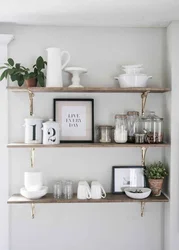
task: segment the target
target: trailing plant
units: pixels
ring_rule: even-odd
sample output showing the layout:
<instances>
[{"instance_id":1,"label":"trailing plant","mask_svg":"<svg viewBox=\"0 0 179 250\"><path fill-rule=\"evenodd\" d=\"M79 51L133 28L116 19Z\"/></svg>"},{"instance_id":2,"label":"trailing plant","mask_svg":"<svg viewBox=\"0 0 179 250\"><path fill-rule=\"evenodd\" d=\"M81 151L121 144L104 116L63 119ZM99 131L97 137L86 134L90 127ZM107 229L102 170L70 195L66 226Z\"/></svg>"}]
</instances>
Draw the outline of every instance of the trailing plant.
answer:
<instances>
[{"instance_id":1,"label":"trailing plant","mask_svg":"<svg viewBox=\"0 0 179 250\"><path fill-rule=\"evenodd\" d=\"M168 175L168 173L166 169L164 164L163 163L159 161L160 162L155 162L152 164L149 165L149 167L148 165L144 171L145 176L149 179L164 179L164 177Z\"/></svg>"},{"instance_id":2,"label":"trailing plant","mask_svg":"<svg viewBox=\"0 0 179 250\"><path fill-rule=\"evenodd\" d=\"M47 65L47 62L43 60L43 59L40 55L37 59L35 65L34 63L33 68L31 71L30 69L23 66L19 63L15 63L13 59L11 58L8 59L6 64L5 62L4 65L5 66L0 67L0 70L4 69L0 77L0 81L1 81L9 76L13 82L16 81L17 81L19 86L21 87L24 83L24 81L32 78L36 78L37 80L37 81L41 87L44 87L45 83L45 76L43 70L44 70L46 65Z\"/></svg>"}]
</instances>

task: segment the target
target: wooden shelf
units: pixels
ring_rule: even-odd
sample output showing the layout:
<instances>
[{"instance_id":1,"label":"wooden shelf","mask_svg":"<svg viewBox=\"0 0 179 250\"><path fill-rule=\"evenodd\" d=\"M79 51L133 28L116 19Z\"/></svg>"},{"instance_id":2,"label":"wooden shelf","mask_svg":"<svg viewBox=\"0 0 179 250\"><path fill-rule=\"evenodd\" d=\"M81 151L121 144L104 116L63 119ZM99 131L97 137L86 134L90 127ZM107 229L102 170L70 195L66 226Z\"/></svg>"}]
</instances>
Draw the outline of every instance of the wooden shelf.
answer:
<instances>
[{"instance_id":1,"label":"wooden shelf","mask_svg":"<svg viewBox=\"0 0 179 250\"><path fill-rule=\"evenodd\" d=\"M10 86L6 88L14 92L26 92L29 90L33 92L61 92L84 93L142 93L148 91L152 93L160 93L169 92L170 90L170 88L133 88L107 87L91 87L77 88L59 87L35 87L27 89L28 88L22 87L18 87Z\"/></svg>"},{"instance_id":2,"label":"wooden shelf","mask_svg":"<svg viewBox=\"0 0 179 250\"><path fill-rule=\"evenodd\" d=\"M140 148L144 147L149 148L153 147L154 148L165 147L169 147L170 145L169 143L155 144L137 144L127 143L123 144L111 143L73 143L63 143L55 145L34 144L17 143L11 143L6 146L9 148L83 148L81 147L90 148L114 148L123 147L121 148L128 147L135 147Z\"/></svg>"},{"instance_id":3,"label":"wooden shelf","mask_svg":"<svg viewBox=\"0 0 179 250\"><path fill-rule=\"evenodd\" d=\"M119 195L108 193L106 198L104 199L99 199L97 200L93 199L85 200L81 200L77 199L76 195L71 199L70 200L64 199L54 199L52 194L48 193L50 194L48 194L40 199L30 200L24 197L19 194L15 194L10 197L7 203L10 204L30 204L35 203L33 204L42 203L40 204L47 203L110 203L137 202L168 202L169 200L163 193L160 197L150 196L148 198L141 200L133 199L129 198L124 194L119 194Z\"/></svg>"}]
</instances>

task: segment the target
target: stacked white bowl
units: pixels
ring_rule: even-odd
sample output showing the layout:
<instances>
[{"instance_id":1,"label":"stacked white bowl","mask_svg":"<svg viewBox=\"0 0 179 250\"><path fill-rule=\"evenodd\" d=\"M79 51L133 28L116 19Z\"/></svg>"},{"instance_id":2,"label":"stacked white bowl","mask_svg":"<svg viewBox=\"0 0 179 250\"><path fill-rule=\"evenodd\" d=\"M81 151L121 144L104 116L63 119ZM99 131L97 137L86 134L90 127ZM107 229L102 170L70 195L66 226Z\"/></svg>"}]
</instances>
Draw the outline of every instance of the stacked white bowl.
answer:
<instances>
[{"instance_id":1,"label":"stacked white bowl","mask_svg":"<svg viewBox=\"0 0 179 250\"><path fill-rule=\"evenodd\" d=\"M28 199L38 199L46 195L48 191L48 187L47 186L43 186L43 182L42 173L40 172L25 172L24 175L24 187L20 189L20 191L21 195Z\"/></svg>"},{"instance_id":2,"label":"stacked white bowl","mask_svg":"<svg viewBox=\"0 0 179 250\"><path fill-rule=\"evenodd\" d=\"M125 73L126 74L122 74L117 77L114 78L117 80L118 80L121 88L136 87L147 87L147 81L153 77L151 76L147 76L147 75L142 73L143 69L142 64L138 64L140 65L128 65L122 66L122 68Z\"/></svg>"}]
</instances>

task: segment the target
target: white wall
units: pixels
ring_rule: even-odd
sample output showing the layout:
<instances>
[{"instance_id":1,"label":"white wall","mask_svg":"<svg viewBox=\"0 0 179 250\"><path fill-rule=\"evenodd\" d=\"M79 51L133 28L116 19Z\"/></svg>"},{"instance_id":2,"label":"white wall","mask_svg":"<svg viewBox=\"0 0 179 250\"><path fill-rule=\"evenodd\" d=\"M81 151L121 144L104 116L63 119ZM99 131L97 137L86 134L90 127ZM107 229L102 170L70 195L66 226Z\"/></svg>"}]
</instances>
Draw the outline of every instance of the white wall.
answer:
<instances>
[{"instance_id":1,"label":"white wall","mask_svg":"<svg viewBox=\"0 0 179 250\"><path fill-rule=\"evenodd\" d=\"M165 156L166 162L170 163L170 168L169 183L168 183L170 198L170 203L166 205L166 232L167 240L166 242L167 250L169 249L173 250L178 249L179 239L179 205L178 194L177 190L179 189L179 171L178 167L179 157L178 152L179 148L178 144L179 134L178 126L179 127L178 99L179 85L178 86L179 79L178 71L179 65L179 61L178 56L179 50L178 46L179 40L179 22L172 22L167 29L167 48L168 68L167 66L168 72L168 84L171 88L172 86L171 99L169 94L168 96L168 100L172 99L171 100L171 113L168 113L168 118L171 122L171 156L169 151ZM166 111L170 108L166 105Z\"/></svg>"},{"instance_id":2,"label":"white wall","mask_svg":"<svg viewBox=\"0 0 179 250\"><path fill-rule=\"evenodd\" d=\"M90 204L37 205L35 221L30 219L30 205L12 205L10 211L10 250L64 249L69 250L73 247L75 249L116 249L137 250L141 249L150 250L163 250L163 220L164 204L147 204L144 218L140 218L140 204ZM0 26L0 32L14 32L15 39L10 46L10 56L17 61L29 66L38 55L46 56L45 49L50 46L58 46L69 51L72 59L70 65L86 67L90 72L82 78L85 86L115 86L114 76L119 74L119 65L129 63L143 63L147 74L154 76L149 86L164 86L165 78L165 68L166 50L165 39L166 29L160 29L74 28L15 26ZM61 178L68 178L76 182L81 179L93 180L98 179L109 192L111 188L111 169L113 165L141 165L141 153L139 149L122 149L38 149L36 153L36 169L43 171L46 183L51 187L54 180ZM44 118L52 117L53 110L52 105L54 97L91 97L95 99L95 124L114 124L114 114L131 110L140 110L141 99L139 94L67 94L50 93L52 94L36 94L35 99L35 114ZM24 118L29 115L28 99L26 94L9 93L9 141L23 141L23 130L22 126ZM29 170L30 162L30 154L28 149L10 149L9 153L10 183L9 187L11 193L18 192L23 183L23 172ZM155 110L159 116L163 116L163 96L159 94L150 94L147 104L147 110ZM147 162L161 159L164 149L149 149L147 155ZM69 75L64 75L65 85L70 83Z\"/></svg>"}]
</instances>

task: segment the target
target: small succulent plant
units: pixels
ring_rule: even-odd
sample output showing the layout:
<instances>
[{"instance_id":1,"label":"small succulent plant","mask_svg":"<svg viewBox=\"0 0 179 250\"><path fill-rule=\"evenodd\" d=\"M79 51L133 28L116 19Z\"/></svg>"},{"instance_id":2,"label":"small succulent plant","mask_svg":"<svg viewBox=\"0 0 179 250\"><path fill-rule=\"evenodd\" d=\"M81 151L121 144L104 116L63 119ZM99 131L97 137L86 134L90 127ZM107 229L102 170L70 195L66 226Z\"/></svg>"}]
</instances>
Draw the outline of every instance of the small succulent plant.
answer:
<instances>
[{"instance_id":1,"label":"small succulent plant","mask_svg":"<svg viewBox=\"0 0 179 250\"><path fill-rule=\"evenodd\" d=\"M155 162L152 164L149 165L149 167L148 165L144 171L145 176L149 179L164 179L164 177L168 175L168 173L166 169L164 164L163 163L159 161L160 162Z\"/></svg>"}]
</instances>

